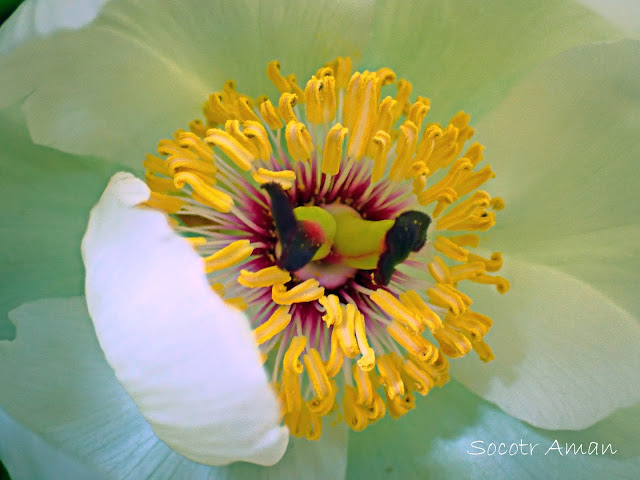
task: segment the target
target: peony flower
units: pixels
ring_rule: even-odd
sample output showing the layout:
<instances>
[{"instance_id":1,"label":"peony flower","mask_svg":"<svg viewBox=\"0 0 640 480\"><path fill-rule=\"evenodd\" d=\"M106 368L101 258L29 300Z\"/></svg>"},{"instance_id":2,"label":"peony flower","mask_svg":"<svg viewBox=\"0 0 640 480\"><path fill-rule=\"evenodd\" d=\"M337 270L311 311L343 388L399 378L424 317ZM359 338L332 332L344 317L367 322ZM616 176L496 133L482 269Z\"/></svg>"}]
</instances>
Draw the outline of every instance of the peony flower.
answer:
<instances>
[{"instance_id":1,"label":"peony flower","mask_svg":"<svg viewBox=\"0 0 640 480\"><path fill-rule=\"evenodd\" d=\"M637 247L631 240L638 227L633 164L637 158L639 45L605 20L578 5L552 1L542 9L524 5L418 4L226 5L156 3L152 9L113 0L90 26L22 44L0 58L0 105L5 167L2 192L9 207L3 303L16 330L3 323L0 350L0 404L9 415L66 454L57 478L77 459L79 474L123 478L283 477L287 478L436 477L533 476L580 472L595 479L606 471L632 475L638 398ZM474 442L539 443L545 451L555 439L562 443L613 443L621 456L475 455ZM16 478L34 467L2 440L0 455ZM36 446L35 458L51 458L52 451L7 417L3 429ZM109 182L92 213L83 242L86 300L81 293L83 272L77 251L89 210ZM396 134L377 116L389 91L389 118L399 126ZM349 60L351 54L361 76L347 75ZM268 92L274 104L247 101ZM492 167L482 168L480 142ZM302 90L279 69L296 74ZM410 224L396 218L409 209ZM472 193L486 180L486 193ZM366 218L352 221L353 209ZM158 144L158 155L144 156Z\"/></svg>"}]
</instances>

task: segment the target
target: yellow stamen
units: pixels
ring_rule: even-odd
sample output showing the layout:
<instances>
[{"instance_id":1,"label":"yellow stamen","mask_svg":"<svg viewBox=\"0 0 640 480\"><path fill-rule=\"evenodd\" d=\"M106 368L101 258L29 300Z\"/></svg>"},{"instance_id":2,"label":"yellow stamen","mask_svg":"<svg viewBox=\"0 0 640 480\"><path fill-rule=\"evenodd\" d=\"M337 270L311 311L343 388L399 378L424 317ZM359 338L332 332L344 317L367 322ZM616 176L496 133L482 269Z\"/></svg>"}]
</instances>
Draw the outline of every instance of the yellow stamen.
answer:
<instances>
[{"instance_id":1,"label":"yellow stamen","mask_svg":"<svg viewBox=\"0 0 640 480\"><path fill-rule=\"evenodd\" d=\"M308 407L310 411L317 415L323 416L330 412L335 403L335 399L338 391L338 388L335 380L330 380L330 385L331 389L330 393L327 397L321 398L316 397L308 402Z\"/></svg>"},{"instance_id":2,"label":"yellow stamen","mask_svg":"<svg viewBox=\"0 0 640 480\"><path fill-rule=\"evenodd\" d=\"M324 148L321 168L323 173L330 175L336 175L339 171L342 155L344 140L348 130L339 123L336 123L329 131L326 137Z\"/></svg>"},{"instance_id":3,"label":"yellow stamen","mask_svg":"<svg viewBox=\"0 0 640 480\"><path fill-rule=\"evenodd\" d=\"M312 384L317 397L321 399L328 397L331 393L331 385L321 358L319 353L316 349L312 348L303 357L304 364L306 368L307 373Z\"/></svg>"},{"instance_id":4,"label":"yellow stamen","mask_svg":"<svg viewBox=\"0 0 640 480\"><path fill-rule=\"evenodd\" d=\"M256 272L251 272L247 270L241 270L240 275L238 278L238 283L249 288L254 288L269 287L278 284L285 284L291 280L290 274L276 266L270 266L262 269Z\"/></svg>"},{"instance_id":5,"label":"yellow stamen","mask_svg":"<svg viewBox=\"0 0 640 480\"><path fill-rule=\"evenodd\" d=\"M250 141L248 137L243 132L240 125L240 120L228 120L225 124L225 131L241 144L247 151L249 151L254 158L258 158L260 154L257 146L254 142Z\"/></svg>"},{"instance_id":6,"label":"yellow stamen","mask_svg":"<svg viewBox=\"0 0 640 480\"><path fill-rule=\"evenodd\" d=\"M219 129L209 129L205 138L204 141L208 144L214 145L221 149L227 156L231 160L242 170L250 170L252 163L256 157L248 150L236 139L227 132Z\"/></svg>"},{"instance_id":7,"label":"yellow stamen","mask_svg":"<svg viewBox=\"0 0 640 480\"><path fill-rule=\"evenodd\" d=\"M311 138L304 124L293 120L287 124L285 135L287 147L292 158L297 161L304 161L310 159L312 153L314 149Z\"/></svg>"},{"instance_id":8,"label":"yellow stamen","mask_svg":"<svg viewBox=\"0 0 640 480\"><path fill-rule=\"evenodd\" d=\"M452 283L451 271L441 258L436 255L432 260L427 266L429 272L434 279L438 283Z\"/></svg>"},{"instance_id":9,"label":"yellow stamen","mask_svg":"<svg viewBox=\"0 0 640 480\"><path fill-rule=\"evenodd\" d=\"M284 93L280 96L279 103L278 112L286 125L293 121L298 122L298 120L293 110L296 105L298 100L295 94L288 93Z\"/></svg>"},{"instance_id":10,"label":"yellow stamen","mask_svg":"<svg viewBox=\"0 0 640 480\"><path fill-rule=\"evenodd\" d=\"M274 285L272 288L272 298L275 303L281 305L290 305L296 303L302 303L317 300L324 295L324 288L319 286L318 280L312 279L308 279L289 290L284 285L280 284Z\"/></svg>"},{"instance_id":11,"label":"yellow stamen","mask_svg":"<svg viewBox=\"0 0 640 480\"><path fill-rule=\"evenodd\" d=\"M438 351L436 347L423 337L421 335L413 334L397 321L393 321L387 328L387 330L393 339L410 353L422 362L432 363L437 359Z\"/></svg>"},{"instance_id":12,"label":"yellow stamen","mask_svg":"<svg viewBox=\"0 0 640 480\"><path fill-rule=\"evenodd\" d=\"M470 280L476 283L485 284L495 285L498 292L502 294L506 293L510 288L510 284L508 280L503 277L499 276L492 276L484 274L481 274L469 279Z\"/></svg>"},{"instance_id":13,"label":"yellow stamen","mask_svg":"<svg viewBox=\"0 0 640 480\"><path fill-rule=\"evenodd\" d=\"M266 74L268 78L276 87L281 93L290 92L290 85L289 83L280 72L280 63L274 60L268 63L266 71Z\"/></svg>"},{"instance_id":14,"label":"yellow stamen","mask_svg":"<svg viewBox=\"0 0 640 480\"><path fill-rule=\"evenodd\" d=\"M470 172L465 176L456 184L455 189L459 197L461 197L475 190L490 179L496 177L489 164L477 172Z\"/></svg>"},{"instance_id":15,"label":"yellow stamen","mask_svg":"<svg viewBox=\"0 0 640 480\"><path fill-rule=\"evenodd\" d=\"M178 143L182 148L187 148L192 152L200 159L213 164L215 159L213 151L200 137L191 132L181 132L178 137Z\"/></svg>"},{"instance_id":16,"label":"yellow stamen","mask_svg":"<svg viewBox=\"0 0 640 480\"><path fill-rule=\"evenodd\" d=\"M406 307L410 309L416 318L417 318L432 332L441 327L442 326L442 322L440 318L420 297L416 291L409 290L399 296L400 300Z\"/></svg>"},{"instance_id":17,"label":"yellow stamen","mask_svg":"<svg viewBox=\"0 0 640 480\"><path fill-rule=\"evenodd\" d=\"M446 325L434 333L434 336L438 342L444 354L452 358L456 358L464 356L472 350L472 344L467 337Z\"/></svg>"},{"instance_id":18,"label":"yellow stamen","mask_svg":"<svg viewBox=\"0 0 640 480\"><path fill-rule=\"evenodd\" d=\"M478 276L485 273L486 269L486 265L482 262L475 261L464 264L455 266L450 269L451 277L451 282L458 282L462 280L467 280Z\"/></svg>"},{"instance_id":19,"label":"yellow stamen","mask_svg":"<svg viewBox=\"0 0 640 480\"><path fill-rule=\"evenodd\" d=\"M454 260L461 262L467 262L469 255L469 251L459 246L445 237L441 236L437 236L433 244L434 248L442 253L448 257Z\"/></svg>"},{"instance_id":20,"label":"yellow stamen","mask_svg":"<svg viewBox=\"0 0 640 480\"><path fill-rule=\"evenodd\" d=\"M207 243L207 239L204 237L184 237L191 245L194 249L195 248L205 245Z\"/></svg>"},{"instance_id":21,"label":"yellow stamen","mask_svg":"<svg viewBox=\"0 0 640 480\"><path fill-rule=\"evenodd\" d=\"M400 79L397 83L397 93L395 98L396 104L393 112L394 114L394 120L399 119L402 114L409 99L412 89L412 84L408 81L404 79Z\"/></svg>"},{"instance_id":22,"label":"yellow stamen","mask_svg":"<svg viewBox=\"0 0 640 480\"><path fill-rule=\"evenodd\" d=\"M203 200L207 204L219 212L226 213L230 211L234 204L232 197L226 193L218 189L212 187L206 184L201 177L193 173L187 172L177 172L174 178L174 184L176 188L181 189L187 184L191 186L194 192L193 196Z\"/></svg>"},{"instance_id":23,"label":"yellow stamen","mask_svg":"<svg viewBox=\"0 0 640 480\"><path fill-rule=\"evenodd\" d=\"M252 177L258 184L273 183L278 183L282 188L284 190L291 188L295 182L296 174L290 170L272 171L262 168L258 168L257 172L253 173Z\"/></svg>"},{"instance_id":24,"label":"yellow stamen","mask_svg":"<svg viewBox=\"0 0 640 480\"><path fill-rule=\"evenodd\" d=\"M347 152L348 156L356 160L360 160L365 153L372 127L377 113L378 91L377 79L375 74L363 74L353 89L351 94L353 97L347 100L350 106L349 121L345 121L346 126L349 130L350 134L348 141ZM345 120L347 115L345 110Z\"/></svg>"},{"instance_id":25,"label":"yellow stamen","mask_svg":"<svg viewBox=\"0 0 640 480\"><path fill-rule=\"evenodd\" d=\"M372 183L378 182L383 177L386 165L387 156L392 144L391 136L383 130L379 130L374 134L372 141L372 155L374 159L374 163L371 178Z\"/></svg>"},{"instance_id":26,"label":"yellow stamen","mask_svg":"<svg viewBox=\"0 0 640 480\"><path fill-rule=\"evenodd\" d=\"M415 397L411 393L407 393L401 397L400 396L394 397L387 396L387 406L392 417L392 418L397 419L404 415L409 411L415 407Z\"/></svg>"},{"instance_id":27,"label":"yellow stamen","mask_svg":"<svg viewBox=\"0 0 640 480\"><path fill-rule=\"evenodd\" d=\"M449 237L449 240L453 242L457 245L463 247L465 246L478 247L479 243L479 236L476 234L465 234Z\"/></svg>"},{"instance_id":28,"label":"yellow stamen","mask_svg":"<svg viewBox=\"0 0 640 480\"><path fill-rule=\"evenodd\" d=\"M213 254L204 258L206 273L209 273L227 268L236 264L248 258L253 252L253 247L250 246L250 240L237 240Z\"/></svg>"},{"instance_id":29,"label":"yellow stamen","mask_svg":"<svg viewBox=\"0 0 640 480\"><path fill-rule=\"evenodd\" d=\"M383 67L376 72L377 79L380 86L385 86L395 82L397 77L394 71L387 67Z\"/></svg>"},{"instance_id":30,"label":"yellow stamen","mask_svg":"<svg viewBox=\"0 0 640 480\"><path fill-rule=\"evenodd\" d=\"M332 330L331 338L330 351L330 355L328 360L325 364L325 368L328 376L333 377L341 370L344 359L344 354L340 346L340 343L338 337L338 327L334 326Z\"/></svg>"},{"instance_id":31,"label":"yellow stamen","mask_svg":"<svg viewBox=\"0 0 640 480\"><path fill-rule=\"evenodd\" d=\"M423 121L430 109L430 100L427 98L419 97L409 110L408 119L413 122L416 126L419 131Z\"/></svg>"},{"instance_id":32,"label":"yellow stamen","mask_svg":"<svg viewBox=\"0 0 640 480\"><path fill-rule=\"evenodd\" d=\"M159 158L155 156L147 153L143 164L147 174L158 174L166 176L171 176L170 172L166 167L163 161Z\"/></svg>"},{"instance_id":33,"label":"yellow stamen","mask_svg":"<svg viewBox=\"0 0 640 480\"><path fill-rule=\"evenodd\" d=\"M297 78L295 74L289 74L286 78L287 83L288 81L290 91L297 96L300 102L304 103L305 99L304 98L304 92L299 86L297 82Z\"/></svg>"},{"instance_id":34,"label":"yellow stamen","mask_svg":"<svg viewBox=\"0 0 640 480\"><path fill-rule=\"evenodd\" d=\"M421 332L423 328L421 322L417 319L412 311L404 305L394 296L389 292L382 289L378 289L370 295L371 300L374 302L390 317L397 320L408 328L412 333L416 334Z\"/></svg>"},{"instance_id":35,"label":"yellow stamen","mask_svg":"<svg viewBox=\"0 0 640 480\"><path fill-rule=\"evenodd\" d=\"M348 84L349 80L351 76L352 62L350 57L338 57L335 62L332 68L335 73L336 83L336 87L342 89L346 88Z\"/></svg>"},{"instance_id":36,"label":"yellow stamen","mask_svg":"<svg viewBox=\"0 0 640 480\"><path fill-rule=\"evenodd\" d=\"M369 345L366 334L365 317L360 311L356 311L355 320L355 334L359 350L362 352L362 357L357 362L358 366L364 371L369 371L373 369L375 365L375 352Z\"/></svg>"},{"instance_id":37,"label":"yellow stamen","mask_svg":"<svg viewBox=\"0 0 640 480\"><path fill-rule=\"evenodd\" d=\"M268 99L261 103L260 104L260 110L262 117L268 126L273 130L277 130L285 126L280 117L276 111L272 103Z\"/></svg>"},{"instance_id":38,"label":"yellow stamen","mask_svg":"<svg viewBox=\"0 0 640 480\"><path fill-rule=\"evenodd\" d=\"M423 396L428 394L431 389L435 386L435 381L427 372L419 367L410 359L406 359L403 364L404 371L414 382L416 390Z\"/></svg>"},{"instance_id":39,"label":"yellow stamen","mask_svg":"<svg viewBox=\"0 0 640 480\"><path fill-rule=\"evenodd\" d=\"M260 345L266 342L284 330L289 324L291 320L291 316L288 312L288 307L279 307L266 321L254 329L254 335L258 344Z\"/></svg>"},{"instance_id":40,"label":"yellow stamen","mask_svg":"<svg viewBox=\"0 0 640 480\"><path fill-rule=\"evenodd\" d=\"M374 390L368 371L363 371L358 365L354 364L352 367L352 374L356 384L357 392L357 396L356 403L362 406L372 405L374 397L373 395Z\"/></svg>"},{"instance_id":41,"label":"yellow stamen","mask_svg":"<svg viewBox=\"0 0 640 480\"><path fill-rule=\"evenodd\" d=\"M161 210L169 214L177 213L181 209L184 204L184 201L178 197L161 194L152 191L148 200L139 205L155 209Z\"/></svg>"},{"instance_id":42,"label":"yellow stamen","mask_svg":"<svg viewBox=\"0 0 640 480\"><path fill-rule=\"evenodd\" d=\"M449 285L445 284L436 284L432 287L427 289L426 292L431 303L440 307L449 309L454 315L458 315L467 309L467 306L462 295L462 293Z\"/></svg>"},{"instance_id":43,"label":"yellow stamen","mask_svg":"<svg viewBox=\"0 0 640 480\"><path fill-rule=\"evenodd\" d=\"M468 311L458 316L449 316L446 320L448 325L467 333L470 339L470 340L483 338L487 334L491 327L493 322L491 318L476 312Z\"/></svg>"},{"instance_id":44,"label":"yellow stamen","mask_svg":"<svg viewBox=\"0 0 640 480\"><path fill-rule=\"evenodd\" d=\"M348 304L343 308L342 322L333 328L338 330L337 331L338 340L341 348L345 355L349 358L354 358L359 353L359 349L355 334L355 317L359 313L353 304Z\"/></svg>"},{"instance_id":45,"label":"yellow stamen","mask_svg":"<svg viewBox=\"0 0 640 480\"><path fill-rule=\"evenodd\" d=\"M259 153L258 158L264 161L268 161L270 158L273 151L266 131L261 123L254 121L248 120L243 123L244 128L243 133L257 149Z\"/></svg>"},{"instance_id":46,"label":"yellow stamen","mask_svg":"<svg viewBox=\"0 0 640 480\"><path fill-rule=\"evenodd\" d=\"M376 364L381 377L381 381L384 386L388 396L392 399L398 396L404 395L405 391L405 387L398 370L389 355L387 354L379 356Z\"/></svg>"},{"instance_id":47,"label":"yellow stamen","mask_svg":"<svg viewBox=\"0 0 640 480\"><path fill-rule=\"evenodd\" d=\"M229 298L224 300L226 304L240 311L245 311L248 309L248 305L245 300L241 297L232 297L234 298Z\"/></svg>"},{"instance_id":48,"label":"yellow stamen","mask_svg":"<svg viewBox=\"0 0 640 480\"><path fill-rule=\"evenodd\" d=\"M503 262L503 258L501 252L494 252L489 259L473 254L469 254L468 262L481 262L486 266L486 271L491 272L495 272L499 270L502 266Z\"/></svg>"},{"instance_id":49,"label":"yellow stamen","mask_svg":"<svg viewBox=\"0 0 640 480\"><path fill-rule=\"evenodd\" d=\"M343 405L343 411L346 424L355 431L361 431L365 429L368 424L368 411L357 403L357 394L354 388L349 385L345 385L343 397L342 401Z\"/></svg>"},{"instance_id":50,"label":"yellow stamen","mask_svg":"<svg viewBox=\"0 0 640 480\"><path fill-rule=\"evenodd\" d=\"M299 412L302 408L302 400L299 382L299 374L285 369L282 374L282 386L285 397L286 406L283 404L283 409L286 413L295 412Z\"/></svg>"},{"instance_id":51,"label":"yellow stamen","mask_svg":"<svg viewBox=\"0 0 640 480\"><path fill-rule=\"evenodd\" d=\"M332 325L340 325L342 321L342 310L339 299L336 295L332 294L330 295L321 297L318 301L324 307L326 312L322 318L325 323L328 327Z\"/></svg>"},{"instance_id":52,"label":"yellow stamen","mask_svg":"<svg viewBox=\"0 0 640 480\"><path fill-rule=\"evenodd\" d=\"M336 108L335 85L335 78L332 76L326 76L319 78L313 77L307 84L304 94L306 101L306 113L308 122L316 124L328 123L335 118Z\"/></svg>"},{"instance_id":53,"label":"yellow stamen","mask_svg":"<svg viewBox=\"0 0 640 480\"><path fill-rule=\"evenodd\" d=\"M397 155L394 161L388 178L393 181L398 181L410 178L408 174L411 166L411 159L417 142L418 134L418 130L415 124L407 119L399 128L400 132L396 147Z\"/></svg>"}]
</instances>

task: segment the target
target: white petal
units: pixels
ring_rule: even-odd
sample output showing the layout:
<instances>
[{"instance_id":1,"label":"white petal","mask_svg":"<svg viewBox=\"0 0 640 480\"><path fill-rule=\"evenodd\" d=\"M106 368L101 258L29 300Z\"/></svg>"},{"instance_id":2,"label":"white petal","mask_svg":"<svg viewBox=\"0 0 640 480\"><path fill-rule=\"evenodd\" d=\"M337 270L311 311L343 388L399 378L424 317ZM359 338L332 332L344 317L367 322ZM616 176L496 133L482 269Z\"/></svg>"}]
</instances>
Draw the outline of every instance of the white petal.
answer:
<instances>
[{"instance_id":1,"label":"white petal","mask_svg":"<svg viewBox=\"0 0 640 480\"><path fill-rule=\"evenodd\" d=\"M640 3L636 0L578 0L578 2L593 10L616 25L630 32L640 33Z\"/></svg>"},{"instance_id":2,"label":"white petal","mask_svg":"<svg viewBox=\"0 0 640 480\"><path fill-rule=\"evenodd\" d=\"M74 29L85 26L95 19L102 7L108 0L25 0L16 10L0 29L0 55L12 50L20 44L32 38L48 36L58 30L67 28Z\"/></svg>"},{"instance_id":3,"label":"white petal","mask_svg":"<svg viewBox=\"0 0 640 480\"><path fill-rule=\"evenodd\" d=\"M101 345L118 378L152 426L157 435L178 452L195 461L212 465L221 465L240 460L266 465L274 464L283 456L288 440L288 431L278 425L278 404L266 378L246 317L229 307L211 291L204 274L202 261L185 241L173 233L164 214L134 206L148 198L149 191L145 184L131 175L121 172L113 177L92 213L82 247L87 274L86 287L87 304Z\"/></svg>"},{"instance_id":4,"label":"white petal","mask_svg":"<svg viewBox=\"0 0 640 480\"><path fill-rule=\"evenodd\" d=\"M640 325L635 318L590 286L552 268L521 262L505 255L505 264L500 273L511 281L511 289L504 295L489 291L487 286L467 286L466 290L474 299L476 310L492 317L495 324L487 337L497 359L485 365L475 357L452 361L452 375L474 392L495 403L506 412L535 426L548 429L583 429L608 416L618 409L640 402Z\"/></svg>"}]
</instances>

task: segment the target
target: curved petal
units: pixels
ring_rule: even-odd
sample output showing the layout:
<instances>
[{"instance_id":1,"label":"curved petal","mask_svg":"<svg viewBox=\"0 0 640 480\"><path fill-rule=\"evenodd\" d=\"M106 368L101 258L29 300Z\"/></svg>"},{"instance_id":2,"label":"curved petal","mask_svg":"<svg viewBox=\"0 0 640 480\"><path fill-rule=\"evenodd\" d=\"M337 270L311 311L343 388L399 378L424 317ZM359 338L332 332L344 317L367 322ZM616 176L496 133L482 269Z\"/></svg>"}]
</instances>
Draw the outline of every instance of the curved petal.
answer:
<instances>
[{"instance_id":1,"label":"curved petal","mask_svg":"<svg viewBox=\"0 0 640 480\"><path fill-rule=\"evenodd\" d=\"M88 307L101 345L118 378L160 438L177 451L195 461L211 465L222 465L241 460L271 466L283 456L288 440L288 429L279 426L279 408L274 393L269 386L249 324L244 314L224 304L207 283L202 260L185 240L172 232L165 214L136 206L149 198L149 188L131 174L120 172L114 176L91 214L87 231L81 245L86 271L86 294Z\"/></svg>"},{"instance_id":2,"label":"curved petal","mask_svg":"<svg viewBox=\"0 0 640 480\"><path fill-rule=\"evenodd\" d=\"M499 213L497 225L491 232L492 246L524 261L554 268L589 284L640 320L640 275L640 247L636 240L640 226L640 205L637 194L640 184L640 142L640 42L631 40L589 45L565 53L544 63L513 91L503 104L478 125L478 139L487 145L486 156L497 175L488 188L494 194L504 197L507 207Z\"/></svg>"},{"instance_id":3,"label":"curved petal","mask_svg":"<svg viewBox=\"0 0 640 480\"><path fill-rule=\"evenodd\" d=\"M592 287L570 276L547 267L521 262L507 256L501 274L511 280L511 290L497 299L498 294L487 295L484 286L469 288L478 310L492 317L495 325L487 339L497 358L486 365L473 358L452 362L452 373L458 381L499 406L508 413L541 428L556 429L583 429L606 417L619 408L632 405L640 401L640 352L640 324L630 315Z\"/></svg>"},{"instance_id":4,"label":"curved petal","mask_svg":"<svg viewBox=\"0 0 640 480\"><path fill-rule=\"evenodd\" d=\"M0 107L26 97L24 107L33 141L69 152L100 155L139 168L145 152L153 149L157 141L201 115L201 107L209 93L221 89L224 81L233 76L240 89L255 96L269 87L264 72L268 61L278 57L286 71L302 76L310 74L326 61L338 55L358 54L366 40L372 10L369 2L310 2L302 5L292 0L283 0L266 4L253 2L199 1L183 5L165 0L142 4L115 0L108 4L94 23L81 31L63 33L22 46L0 60ZM271 86L267 93L276 93Z\"/></svg>"},{"instance_id":5,"label":"curved petal","mask_svg":"<svg viewBox=\"0 0 640 480\"><path fill-rule=\"evenodd\" d=\"M0 409L0 459L13 479L24 479L57 480L63 478L71 480L97 480L102 477L63 453L54 449L39 437L17 422ZM4 478L2 474L2 468L0 464L0 478Z\"/></svg>"},{"instance_id":6,"label":"curved petal","mask_svg":"<svg viewBox=\"0 0 640 480\"><path fill-rule=\"evenodd\" d=\"M628 32L640 33L640 3L634 0L577 0L582 4L593 10L616 25Z\"/></svg>"},{"instance_id":7,"label":"curved petal","mask_svg":"<svg viewBox=\"0 0 640 480\"><path fill-rule=\"evenodd\" d=\"M505 478L554 479L573 478L634 478L640 466L640 443L637 436L640 406L622 411L587 430L579 432L545 431L534 428L511 417L473 394L455 382L450 382L444 389L432 392L425 398L416 399L416 409L398 421L387 417L363 432L351 434L347 478L383 478L387 479L426 478L431 480ZM611 444L615 454L582 455L566 454L566 444L584 445L585 453L592 442L606 445ZM503 452L511 447L513 454L499 455L495 450L500 443L505 443ZM554 444L556 439L564 455L559 454ZM518 453L510 446L517 443Z\"/></svg>"},{"instance_id":8,"label":"curved petal","mask_svg":"<svg viewBox=\"0 0 640 480\"><path fill-rule=\"evenodd\" d=\"M376 14L373 24L371 39L366 48L363 62L369 69L385 65L394 69L398 74L414 83L414 92L432 99L432 110L428 116L436 121L445 121L462 108L477 119L491 110L508 92L511 87L538 63L548 57L572 47L593 41L617 38L622 36L599 16L576 4L565 0L556 0L544 2L514 2L507 0L487 2L471 2L464 0L426 1L407 1L381 0L376 2Z\"/></svg>"},{"instance_id":9,"label":"curved petal","mask_svg":"<svg viewBox=\"0 0 640 480\"><path fill-rule=\"evenodd\" d=\"M7 53L31 38L43 37L61 29L75 29L83 27L95 19L101 8L108 0L75 0L62 2L53 0L25 0L16 10L0 29L0 55Z\"/></svg>"},{"instance_id":10,"label":"curved petal","mask_svg":"<svg viewBox=\"0 0 640 480\"><path fill-rule=\"evenodd\" d=\"M0 142L2 149L0 156L0 204L4 205L0 227L1 244L0 258L0 339L13 338L14 328L7 318L8 311L27 301L48 296L80 295L83 291L83 271L79 249L80 242L86 226L87 215L107 181L119 166L107 165L95 158L82 158L32 144L17 106L0 111Z\"/></svg>"}]
</instances>

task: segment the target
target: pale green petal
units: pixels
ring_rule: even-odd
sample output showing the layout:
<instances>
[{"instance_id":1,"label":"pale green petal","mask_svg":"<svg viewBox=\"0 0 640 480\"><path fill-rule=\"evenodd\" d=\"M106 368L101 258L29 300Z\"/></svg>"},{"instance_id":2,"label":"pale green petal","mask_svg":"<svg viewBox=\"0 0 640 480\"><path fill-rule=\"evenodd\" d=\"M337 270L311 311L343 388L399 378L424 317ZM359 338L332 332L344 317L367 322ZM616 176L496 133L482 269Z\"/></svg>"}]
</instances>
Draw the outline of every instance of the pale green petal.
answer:
<instances>
[{"instance_id":1,"label":"pale green petal","mask_svg":"<svg viewBox=\"0 0 640 480\"><path fill-rule=\"evenodd\" d=\"M640 320L640 245L637 240L640 229L640 162L640 42L628 41L590 45L565 53L543 64L512 92L502 105L477 126L479 140L486 145L485 156L498 175L486 187L492 194L504 197L507 207L499 213L496 228L489 232L487 245L524 261L551 267L585 282Z\"/></svg>"},{"instance_id":2,"label":"pale green petal","mask_svg":"<svg viewBox=\"0 0 640 480\"><path fill-rule=\"evenodd\" d=\"M29 39L47 36L60 29L76 29L88 24L96 17L102 7L108 0L25 0L16 10L0 29L0 54L7 53Z\"/></svg>"},{"instance_id":3,"label":"pale green petal","mask_svg":"<svg viewBox=\"0 0 640 480\"><path fill-rule=\"evenodd\" d=\"M0 459L11 476L14 480L27 479L50 480L59 480L63 478L69 480L97 480L101 478L97 473L90 470L67 455L53 448L39 437L14 420L0 409Z\"/></svg>"},{"instance_id":4,"label":"pale green petal","mask_svg":"<svg viewBox=\"0 0 640 480\"><path fill-rule=\"evenodd\" d=\"M190 479L247 478L232 472L251 472L251 478L281 478L264 467L233 465L226 467L210 467L192 462L172 451L155 436L149 425L116 379L112 370L107 364L96 339L83 298L48 299L26 304L11 313L11 319L16 323L17 335L13 342L0 340L0 404L11 416L42 436L54 446L72 454L78 459L112 479ZM324 452L329 460L325 478L341 478L345 468L346 436L338 430L330 433L318 451L304 443L292 442L282 461L274 467L275 472L294 472L306 465L318 465L317 451Z\"/></svg>"},{"instance_id":5,"label":"pale green petal","mask_svg":"<svg viewBox=\"0 0 640 480\"><path fill-rule=\"evenodd\" d=\"M99 155L139 168L144 152L153 151L158 140L171 134L201 114L201 107L210 92L220 90L225 80L234 77L240 89L253 95L277 93L265 78L267 61L277 58L283 64L283 73L296 73L302 80L326 61L339 54L357 55L366 41L371 17L371 6L366 2L351 3L327 1L301 4L292 0L265 3L216 1L202 1L185 4L159 0L142 4L123 1L110 2L96 21L84 30L60 34L22 46L0 60L0 107L26 97L24 108L31 134L36 142L70 152Z\"/></svg>"},{"instance_id":6,"label":"pale green petal","mask_svg":"<svg viewBox=\"0 0 640 480\"><path fill-rule=\"evenodd\" d=\"M0 318L0 339L13 337L14 330L7 318L8 311L27 301L47 296L80 295L83 291L83 270L80 254L80 243L91 207L97 200L109 177L118 169L118 165L105 165L96 159L66 155L52 149L33 145L16 108L0 111L0 172L0 200L4 208L0 225Z\"/></svg>"},{"instance_id":7,"label":"pale green petal","mask_svg":"<svg viewBox=\"0 0 640 480\"><path fill-rule=\"evenodd\" d=\"M640 35L640 3L636 0L577 0L582 4L593 10L624 30L630 32L634 32Z\"/></svg>"},{"instance_id":8,"label":"pale green petal","mask_svg":"<svg viewBox=\"0 0 640 480\"><path fill-rule=\"evenodd\" d=\"M363 63L368 68L375 68L385 65L391 67L401 76L413 82L415 94L429 97L432 101L432 111L428 116L435 121L448 121L450 116L463 109L477 119L492 109L518 80L542 60L554 54L583 43L619 37L618 33L599 16L572 2L561 0L542 2L514 2L510 0L500 0L488 2L460 0L428 1L406 1L382 0L376 3L376 14L371 39L366 48Z\"/></svg>"},{"instance_id":9,"label":"pale green petal","mask_svg":"<svg viewBox=\"0 0 640 480\"><path fill-rule=\"evenodd\" d=\"M639 428L640 406L624 410L586 430L579 432L547 431L534 428L511 417L473 394L455 382L451 382L444 389L433 391L425 398L417 398L415 410L397 421L387 417L363 432L350 434L347 478L413 479L448 480L453 478L468 479L513 479L517 478L551 480L573 478L592 480L607 478L635 478L640 467L640 443L637 434ZM471 455L466 452L479 453L470 443L483 440L485 449L493 442L505 442L507 449L512 443L539 444L533 450L533 455ZM566 444L583 444L587 452L591 441L612 445L616 455L559 455L555 449L545 455L556 439L564 451Z\"/></svg>"},{"instance_id":10,"label":"pale green petal","mask_svg":"<svg viewBox=\"0 0 640 480\"><path fill-rule=\"evenodd\" d=\"M493 329L486 338L497 358L488 364L484 364L475 357L452 361L452 375L475 392L495 403L508 413L539 427L553 429L583 429L606 417L619 408L632 405L640 401L640 324L630 315L592 287L552 268L521 262L507 256L501 274L511 280L511 290L502 296L485 286L468 286L465 290L474 300L474 309L490 316L494 321Z\"/></svg>"}]
</instances>

